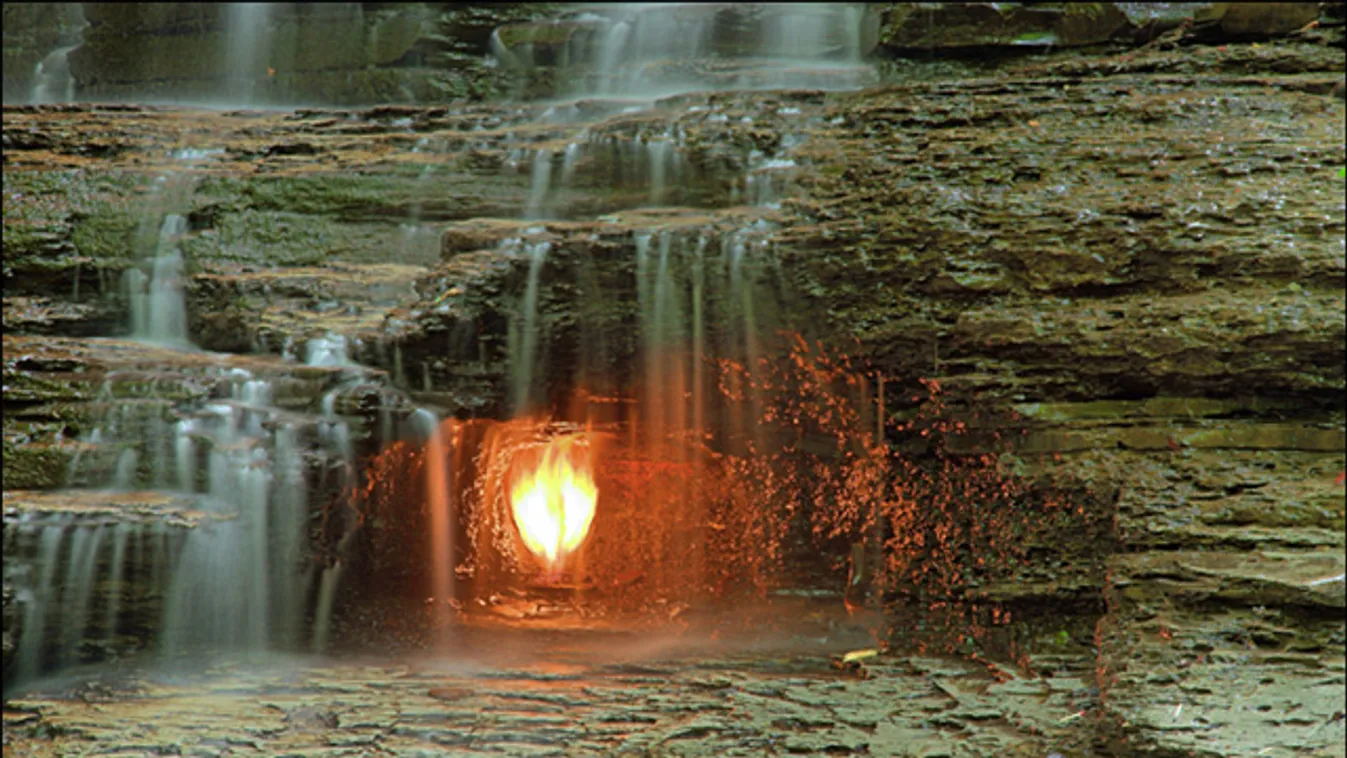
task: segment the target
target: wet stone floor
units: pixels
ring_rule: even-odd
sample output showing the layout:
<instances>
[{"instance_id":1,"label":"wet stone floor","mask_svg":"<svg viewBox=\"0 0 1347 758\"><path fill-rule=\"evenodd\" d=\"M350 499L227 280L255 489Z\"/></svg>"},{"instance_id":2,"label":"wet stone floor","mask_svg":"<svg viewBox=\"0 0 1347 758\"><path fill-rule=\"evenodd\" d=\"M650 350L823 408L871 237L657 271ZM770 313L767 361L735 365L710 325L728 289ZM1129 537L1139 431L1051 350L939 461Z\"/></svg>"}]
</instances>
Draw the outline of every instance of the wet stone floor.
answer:
<instances>
[{"instance_id":1,"label":"wet stone floor","mask_svg":"<svg viewBox=\"0 0 1347 758\"><path fill-rule=\"evenodd\" d=\"M791 629L765 627L596 630L504 626L457 628L440 653L196 661L195 669L123 662L44 681L6 704L5 755L361 756L594 755L679 756L842 755L906 756L1081 756L1091 754L1084 741L1094 702L1092 661L1087 654L1036 658L1033 666L1054 676L1026 676L1011 664L991 665L966 658L890 652L847 662L846 653L873 649L873 632L841 612L798 613Z\"/></svg>"}]
</instances>

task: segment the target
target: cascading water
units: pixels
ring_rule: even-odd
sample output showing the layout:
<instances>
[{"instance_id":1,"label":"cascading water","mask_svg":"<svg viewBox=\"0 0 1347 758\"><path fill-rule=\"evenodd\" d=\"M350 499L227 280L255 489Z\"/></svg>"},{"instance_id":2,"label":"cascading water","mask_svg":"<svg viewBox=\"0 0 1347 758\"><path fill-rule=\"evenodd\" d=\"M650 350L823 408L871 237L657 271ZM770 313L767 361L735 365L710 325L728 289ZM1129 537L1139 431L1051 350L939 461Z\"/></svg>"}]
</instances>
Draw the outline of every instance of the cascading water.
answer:
<instances>
[{"instance_id":1,"label":"cascading water","mask_svg":"<svg viewBox=\"0 0 1347 758\"><path fill-rule=\"evenodd\" d=\"M567 191L573 188L579 166L586 163L612 165L615 169L610 179L613 188L640 194L649 207L659 207L685 197L685 166L677 133L672 129L659 134L625 136L581 133L562 152L559 173L554 169L556 155L552 149L544 148L530 152L520 148L512 150L506 162L507 170L519 173L527 161L530 176L528 198L520 216L525 220L555 220L568 216Z\"/></svg>"},{"instance_id":2,"label":"cascading water","mask_svg":"<svg viewBox=\"0 0 1347 758\"><path fill-rule=\"evenodd\" d=\"M34 73L34 86L30 99L33 104L63 103L74 101L75 82L69 66L68 55L79 45L71 45L56 49L37 64Z\"/></svg>"},{"instance_id":3,"label":"cascading water","mask_svg":"<svg viewBox=\"0 0 1347 758\"><path fill-rule=\"evenodd\" d=\"M515 346L512 358L512 386L514 390L513 406L517 414L527 411L533 392L538 349L538 298L542 269L552 244L545 241L524 244L518 240L507 240L507 246L516 249L522 247L529 260L527 283L520 310L522 315L516 337L512 340Z\"/></svg>"},{"instance_id":4,"label":"cascading water","mask_svg":"<svg viewBox=\"0 0 1347 758\"><path fill-rule=\"evenodd\" d=\"M231 398L209 404L181 431L208 445L204 510L220 517L213 529L194 531L188 538L167 597L163 629L165 649L177 653L192 644L261 648L272 642L294 644L301 614L303 589L298 574L307 504L302 460L296 425L281 423L265 428L277 413L271 404L272 385L237 369L231 377Z\"/></svg>"},{"instance_id":5,"label":"cascading water","mask_svg":"<svg viewBox=\"0 0 1347 758\"><path fill-rule=\"evenodd\" d=\"M59 46L46 55L34 68L32 89L29 95L29 102L33 104L71 103L75 98L75 80L69 65L69 54L83 43L83 31L87 24L80 4L72 3L63 8L68 26L62 30Z\"/></svg>"},{"instance_id":6,"label":"cascading water","mask_svg":"<svg viewBox=\"0 0 1347 758\"><path fill-rule=\"evenodd\" d=\"M574 15L557 21L570 31L563 49L556 55L576 95L650 99L691 90L718 89L770 89L788 87L851 89L875 82L875 72L863 63L863 57L874 44L873 20L867 21L864 4L826 4L629 3L581 6ZM529 67L535 58L531 42L508 49L498 34L494 41L495 56L509 65Z\"/></svg>"},{"instance_id":7,"label":"cascading water","mask_svg":"<svg viewBox=\"0 0 1347 758\"><path fill-rule=\"evenodd\" d=\"M401 225L403 233L403 260L417 260L425 257L427 249L432 252L438 250L438 236L435 227L424 224L424 198L432 196L434 191L432 188L438 164L431 160L426 162L419 175L415 194L416 198L410 206L405 223ZM428 138L420 138L412 149L412 154L429 156L441 152L441 146L432 144Z\"/></svg>"},{"instance_id":8,"label":"cascading water","mask_svg":"<svg viewBox=\"0 0 1347 758\"><path fill-rule=\"evenodd\" d=\"M528 203L524 215L525 219L541 219L546 217L546 204L551 188L552 160L552 151L540 148L534 155L532 166L531 186Z\"/></svg>"},{"instance_id":9,"label":"cascading water","mask_svg":"<svg viewBox=\"0 0 1347 758\"><path fill-rule=\"evenodd\" d=\"M208 366L190 371L153 368L154 360L111 375L100 398L108 409L71 469L77 485L114 488L98 497L157 498L174 506L156 525L65 520L29 525L37 561L25 583L20 665L21 679L86 656L90 638L112 649L118 637L157 631L160 647L170 652L303 645L320 652L328 647L338 587L351 565L339 549L312 561L308 529L316 492L351 489L358 480L352 434L336 413L341 389L322 388L321 413L280 402L299 346L310 375L323 368L331 385L356 368L347 337L334 333L288 339L285 363L240 368L208 354L193 354ZM639 361L630 375L613 381L633 411L622 419L641 435L640 454L678 467L693 463L693 448L714 435L721 451L754 445L759 406L753 388L742 377L726 380L745 402L722 398L712 357L737 361L749 377L758 358L769 352L758 332L772 323L760 277L771 251L762 239L770 229L756 209L735 209L724 217L707 202L693 222L662 221L672 204L725 199L726 184L743 185L746 203L769 208L781 199L792 164L787 140L773 156L746 151L731 161L733 178L714 175L686 156L677 113L664 125L641 113L609 132L588 123L560 141L555 131L512 156L530 183L518 213L531 224L501 247L527 273L510 333L509 406L519 415L556 411L543 402L540 379L569 369L545 363L556 353L543 306L551 296L547 272L566 267L571 256L552 256L558 235L549 221L577 215L565 190L608 182L626 206L651 209L635 223L617 222L636 279L635 334L623 335ZM152 219L163 219L152 256L126 274L132 336L174 363L189 350L183 243L193 233L180 206L158 208ZM455 594L456 473L448 461L467 449L436 414L422 410L413 415L426 455L425 486L432 561L430 595L442 612ZM718 52L711 16L685 40L649 47L652 24L665 9L602 9L615 29L601 56L638 72L624 86L645 89L659 81L658 58ZM813 33L797 24L758 19L763 43L747 52L768 58L796 45L819 61L850 60L859 48L836 44L837 27ZM267 10L239 4L230 11L230 45L239 61L263 57ZM132 621L128 609L149 604L159 609L156 630ZM682 482L660 496L692 503L691 484ZM586 335L580 324L582 353L612 335ZM698 106L711 124L726 118L709 105ZM251 69L239 63L237 82L248 82ZM592 352L620 355L610 342ZM187 400L168 397L190 384ZM435 388L427 369L422 381L426 390ZM236 31L255 30L247 45ZM678 519L701 506L686 505ZM409 219L420 222L419 204Z\"/></svg>"},{"instance_id":10,"label":"cascading water","mask_svg":"<svg viewBox=\"0 0 1347 758\"><path fill-rule=\"evenodd\" d=\"M151 272L148 276L138 268L129 268L124 275L129 298L131 314L131 330L133 338L168 346L184 347L189 345L186 306L183 291L184 263L178 241L188 230L187 219L180 215L168 214L159 233L157 245L149 263Z\"/></svg>"},{"instance_id":11,"label":"cascading water","mask_svg":"<svg viewBox=\"0 0 1347 758\"><path fill-rule=\"evenodd\" d=\"M715 429L707 429L708 351L737 362L751 375L763 351L760 344L763 319L754 309L772 300L757 282L768 251L759 237L771 228L768 224L751 224L737 231L693 230L689 232L639 232L634 235L642 365L640 426L645 432L647 449L658 451L672 440L699 438L712 431L728 440L751 439L756 406L751 388L735 388L750 401L749 415L732 403ZM707 253L714 235L720 237L719 277L708 265Z\"/></svg>"},{"instance_id":12,"label":"cascading water","mask_svg":"<svg viewBox=\"0 0 1347 758\"><path fill-rule=\"evenodd\" d=\"M46 631L46 619L51 606L57 605L55 589L56 570L65 529L63 525L49 525L41 528L36 563L39 576L29 589L20 591L18 600L26 606L21 636L16 656L17 678L21 680L31 679L41 668Z\"/></svg>"},{"instance_id":13,"label":"cascading water","mask_svg":"<svg viewBox=\"0 0 1347 758\"><path fill-rule=\"evenodd\" d=\"M226 89L227 97L240 104L253 104L257 98L256 85L270 63L268 46L270 33L268 27L272 11L272 3L227 3L224 9L224 32L226 41L224 52L226 57L224 69L229 79Z\"/></svg>"},{"instance_id":14,"label":"cascading water","mask_svg":"<svg viewBox=\"0 0 1347 758\"><path fill-rule=\"evenodd\" d=\"M448 603L454 596L453 522L454 511L451 487L448 445L442 425L434 413L419 408L412 417L420 433L424 435L426 463L425 468L426 505L428 509L431 564L431 600L434 605L436 623L441 626L448 614Z\"/></svg>"},{"instance_id":15,"label":"cascading water","mask_svg":"<svg viewBox=\"0 0 1347 758\"><path fill-rule=\"evenodd\" d=\"M312 339L306 345L306 364L338 385L322 397L320 418L277 405L278 384L292 370L283 363L258 363L270 373L230 365L229 356L202 354L188 341L180 241L190 231L183 215L167 214L145 273L136 267L127 272L132 336L143 343L144 357L108 373L89 407L100 414L69 465L68 482L79 488L45 495L55 514L20 521L14 537L35 560L6 574L7 583L14 578L23 611L14 678L22 682L71 662L125 648L123 636L142 643L156 636L160 648L172 654L200 650L253 650L298 644L309 609L314 610L310 645L323 650L341 569L340 556L317 575L309 556L308 531L315 485L320 492L344 493L354 486L355 451L349 427L335 411L341 389L363 381L367 372L350 361L348 339L332 332ZM158 621L145 618L157 608Z\"/></svg>"},{"instance_id":16,"label":"cascading water","mask_svg":"<svg viewBox=\"0 0 1347 758\"><path fill-rule=\"evenodd\" d=\"M666 198L666 185L669 179L670 167L676 172L677 166L677 152L673 141L668 139L647 140L646 146L649 155L650 175L650 204L659 205L664 203Z\"/></svg>"},{"instance_id":17,"label":"cascading water","mask_svg":"<svg viewBox=\"0 0 1347 758\"><path fill-rule=\"evenodd\" d=\"M347 339L342 335L329 332L321 337L313 338L306 343L306 351L305 364L312 366L347 366L351 365L349 358L349 348Z\"/></svg>"}]
</instances>

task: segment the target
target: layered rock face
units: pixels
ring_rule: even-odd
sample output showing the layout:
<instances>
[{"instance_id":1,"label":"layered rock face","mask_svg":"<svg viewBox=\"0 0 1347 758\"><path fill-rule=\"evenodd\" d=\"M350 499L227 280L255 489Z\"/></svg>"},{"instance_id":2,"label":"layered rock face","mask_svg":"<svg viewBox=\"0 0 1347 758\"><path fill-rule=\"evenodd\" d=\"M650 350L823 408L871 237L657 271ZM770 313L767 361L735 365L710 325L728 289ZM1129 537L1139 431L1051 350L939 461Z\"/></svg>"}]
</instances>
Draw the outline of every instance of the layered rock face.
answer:
<instances>
[{"instance_id":1,"label":"layered rock face","mask_svg":"<svg viewBox=\"0 0 1347 758\"><path fill-rule=\"evenodd\" d=\"M534 302L538 357L531 401L559 410L582 388L624 394L639 382L644 311L640 277L666 237L672 269L744 245L767 321L855 351L888 378L889 414L911 414L922 380L934 380L969 433L948 440L953 454L997 453L1007 471L1078 498L1111 527L1061 536L1080 544L1042 546L1033 569L968 589L970 597L1007 604L1103 602L1064 643L1093 666L1098 696L1074 721L1090 750L1124 755L1330 753L1342 736L1344 564L1344 162L1341 30L1328 27L1275 43L1149 47L1120 54L1050 56L976 67L944 62L895 64L891 84L850 94L808 90L677 95L636 113L615 102L216 113L135 107L7 109L5 129L6 525L13 501L53 510L51 490L66 485L72 438L92 424L85 378L116 361L69 349L71 338L120 333L132 307L120 284L143 254L149 186L166 171L195 179L182 201L189 336L207 350L282 355L332 331L348 338L356 360L379 369L414 399L462 416L505 417L513 411L524 303ZM710 308L736 293L727 263L705 287ZM315 412L331 382L315 375L299 406ZM342 411L350 421L382 405L377 388ZM730 343L736 332L725 322L708 325L708 344Z\"/></svg>"},{"instance_id":2,"label":"layered rock face","mask_svg":"<svg viewBox=\"0 0 1347 758\"><path fill-rule=\"evenodd\" d=\"M338 104L479 99L506 89L505 80L485 64L491 30L504 23L535 19L550 11L550 4L505 3L486 6L429 3L331 4L242 3L189 6L169 3L17 4L6 11L6 103L27 102L32 95L34 65L59 46L74 46L68 62L74 85L70 99L105 101L227 103L250 105Z\"/></svg>"},{"instance_id":3,"label":"layered rock face","mask_svg":"<svg viewBox=\"0 0 1347 758\"><path fill-rule=\"evenodd\" d=\"M545 97L582 93L629 94L636 82L686 90L706 87L767 88L793 83L831 90L873 84L876 72L858 64L875 52L881 58L919 56L923 52L1000 55L1026 50L1143 43L1181 29L1209 42L1263 40L1302 29L1322 12L1340 20L1342 4L1292 3L1065 3L864 3L779 7L768 4L613 4L501 3L488 6L445 3L337 3L318 7L280 3L235 3L195 7L161 3L42 4L11 3L6 16L5 102L148 101L253 105L334 105L471 100L502 96ZM56 54L47 67L64 84L58 92L45 91L37 64Z\"/></svg>"}]
</instances>

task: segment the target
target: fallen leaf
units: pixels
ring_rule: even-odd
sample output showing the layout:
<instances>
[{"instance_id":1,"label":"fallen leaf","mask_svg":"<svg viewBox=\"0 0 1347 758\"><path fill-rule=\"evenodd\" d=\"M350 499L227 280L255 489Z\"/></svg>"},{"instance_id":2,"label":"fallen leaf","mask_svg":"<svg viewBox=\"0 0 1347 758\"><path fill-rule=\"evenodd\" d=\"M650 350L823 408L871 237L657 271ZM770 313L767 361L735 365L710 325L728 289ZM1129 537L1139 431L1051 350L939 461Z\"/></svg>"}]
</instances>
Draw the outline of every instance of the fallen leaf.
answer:
<instances>
[{"instance_id":1,"label":"fallen leaf","mask_svg":"<svg viewBox=\"0 0 1347 758\"><path fill-rule=\"evenodd\" d=\"M875 657L879 655L878 649L864 649L849 652L842 656L841 662L846 664Z\"/></svg>"}]
</instances>

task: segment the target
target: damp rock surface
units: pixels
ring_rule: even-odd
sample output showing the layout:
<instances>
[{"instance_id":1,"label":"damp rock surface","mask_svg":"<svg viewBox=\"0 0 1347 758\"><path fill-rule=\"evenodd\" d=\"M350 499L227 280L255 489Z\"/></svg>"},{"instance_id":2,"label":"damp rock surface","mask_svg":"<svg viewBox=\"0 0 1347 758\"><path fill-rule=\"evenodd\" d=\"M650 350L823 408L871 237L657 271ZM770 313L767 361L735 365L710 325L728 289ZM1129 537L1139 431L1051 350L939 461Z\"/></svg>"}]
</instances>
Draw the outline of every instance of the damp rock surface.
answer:
<instances>
[{"instance_id":1,"label":"damp rock surface","mask_svg":"<svg viewBox=\"0 0 1347 758\"><path fill-rule=\"evenodd\" d=\"M633 752L695 756L760 754L765 750L801 754L957 755L962 756L1029 755L1052 749L1083 755L1081 720L1093 716L1086 658L1076 655L1056 661L1051 680L1024 675L998 680L983 666L968 661L898 654L867 658L864 668L839 669L832 654L866 637L842 621L842 627L814 627L811 638L769 640L762 632L722 643L664 630L635 633L532 632L497 628L489 644L460 629L459 653L400 660L275 661L264 667L241 661L221 661L207 670L181 671L172 676L129 670L92 682L66 682L60 694L28 694L7 703L6 745L18 755L42 755L85 749L151 751L178 749L208 756L245 748L267 754L346 755L368 751L407 756L451 753L465 755L609 755Z\"/></svg>"},{"instance_id":2,"label":"damp rock surface","mask_svg":"<svg viewBox=\"0 0 1347 758\"><path fill-rule=\"evenodd\" d=\"M380 749L414 756L476 750L669 754L849 753L935 755L1340 755L1343 736L1344 166L1341 29L1328 24L1277 41L1207 43L1183 35L1141 48L1023 57L984 66L954 61L892 60L884 86L841 95L817 89L683 94L652 103L592 98L546 104L210 111L150 106L49 106L5 109L5 540L24 508L53 508L98 403L101 379L122 370L126 398L144 391L164 365L191 377L218 357L87 338L129 321L121 283L168 212L182 215L189 336L211 350L265 354L227 359L228 366L287 376L294 407L311 412L345 367L282 364L311 340L335 331L395 386L464 416L508 414L510 326L540 261L533 301L552 394L565 396L582 358L602 373L637 354L636 250L667 232L673 257L750 226L781 263L767 280L783 294L784 325L851 345L890 379L890 411L900 417L917 379L935 380L972 429L954 453L990 454L1019 475L1091 494L1117 536L1068 535L1070 551L1038 546L1033 579L972 587L979 598L1008 605L1096 598L1105 612L1078 616L1087 633L1062 627L1061 673L1020 677L1011 662L965 648L963 658L880 657L865 680L833 669L827 655L715 657L610 667L584 660L563 671L505 667L456 673L400 662L303 664L279 675L243 668L182 683L146 673L63 697L32 694L6 711L7 750L36 756L113 744L124 752L364 754ZM157 206L156 180L167 172L192 178L184 209ZM1180 8L1198 31L1238 26L1243 9L1217 22ZM590 326L613 351L602 355L574 349ZM191 401L206 388L184 381L173 401ZM6 580L6 637L15 605Z\"/></svg>"}]
</instances>

